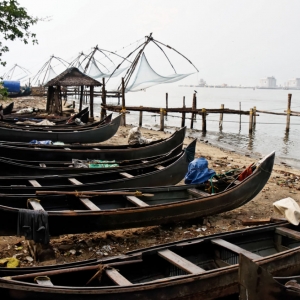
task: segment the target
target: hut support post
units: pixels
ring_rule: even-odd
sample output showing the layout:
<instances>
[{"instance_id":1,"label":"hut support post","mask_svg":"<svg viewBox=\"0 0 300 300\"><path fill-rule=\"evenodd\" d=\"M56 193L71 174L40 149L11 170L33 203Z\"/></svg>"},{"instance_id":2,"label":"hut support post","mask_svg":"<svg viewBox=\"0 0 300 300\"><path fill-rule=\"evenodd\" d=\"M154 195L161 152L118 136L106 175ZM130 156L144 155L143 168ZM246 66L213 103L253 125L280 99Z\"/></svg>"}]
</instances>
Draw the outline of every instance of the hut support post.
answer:
<instances>
[{"instance_id":1,"label":"hut support post","mask_svg":"<svg viewBox=\"0 0 300 300\"><path fill-rule=\"evenodd\" d=\"M182 116L181 127L184 127L185 126L185 122L186 114L185 112L182 112ZM185 105L185 95L183 98L183 108L187 107Z\"/></svg>"},{"instance_id":2,"label":"hut support post","mask_svg":"<svg viewBox=\"0 0 300 300\"><path fill-rule=\"evenodd\" d=\"M224 113L223 115L224 108L224 104L221 104L221 110L222 110L220 114L219 123L219 129L222 130L223 128L223 117Z\"/></svg>"},{"instance_id":3,"label":"hut support post","mask_svg":"<svg viewBox=\"0 0 300 300\"><path fill-rule=\"evenodd\" d=\"M251 108L249 112L249 133L252 134L253 128L253 109Z\"/></svg>"},{"instance_id":4,"label":"hut support post","mask_svg":"<svg viewBox=\"0 0 300 300\"><path fill-rule=\"evenodd\" d=\"M125 98L125 90L124 77L122 77L122 117L121 124L122 126L126 126L126 113Z\"/></svg>"},{"instance_id":5,"label":"hut support post","mask_svg":"<svg viewBox=\"0 0 300 300\"><path fill-rule=\"evenodd\" d=\"M142 127L143 111L141 110L140 110L139 115L139 127ZM141 109L143 106L140 106Z\"/></svg>"},{"instance_id":6,"label":"hut support post","mask_svg":"<svg viewBox=\"0 0 300 300\"><path fill-rule=\"evenodd\" d=\"M106 97L105 82L105 78L103 78L102 81L102 104L105 105L106 105ZM104 118L106 115L106 108L105 110L102 106L101 109L101 111L100 120L104 119Z\"/></svg>"},{"instance_id":7,"label":"hut support post","mask_svg":"<svg viewBox=\"0 0 300 300\"><path fill-rule=\"evenodd\" d=\"M205 133L206 133L206 109L204 108L202 108L202 132Z\"/></svg>"},{"instance_id":8,"label":"hut support post","mask_svg":"<svg viewBox=\"0 0 300 300\"><path fill-rule=\"evenodd\" d=\"M164 109L162 108L160 108L160 131L164 131Z\"/></svg>"},{"instance_id":9,"label":"hut support post","mask_svg":"<svg viewBox=\"0 0 300 300\"><path fill-rule=\"evenodd\" d=\"M93 109L94 105L94 86L90 86L90 117L92 118L94 117L94 113Z\"/></svg>"},{"instance_id":10,"label":"hut support post","mask_svg":"<svg viewBox=\"0 0 300 300\"><path fill-rule=\"evenodd\" d=\"M83 101L83 94L84 86L81 86L80 89L80 98L79 111L83 110L82 109Z\"/></svg>"},{"instance_id":11,"label":"hut support post","mask_svg":"<svg viewBox=\"0 0 300 300\"><path fill-rule=\"evenodd\" d=\"M166 112L165 117L166 115L166 120L167 122L167 117L168 103L168 93L166 93Z\"/></svg>"},{"instance_id":12,"label":"hut support post","mask_svg":"<svg viewBox=\"0 0 300 300\"><path fill-rule=\"evenodd\" d=\"M291 102L292 94L288 94L288 98L287 111L286 129L287 133L289 131L290 127L290 122L291 106Z\"/></svg>"},{"instance_id":13,"label":"hut support post","mask_svg":"<svg viewBox=\"0 0 300 300\"><path fill-rule=\"evenodd\" d=\"M193 98L192 109L195 110L196 110L197 105L196 100L196 93L193 94ZM194 118L195 120L196 116L196 115L193 111L191 118L191 123L190 128L193 129Z\"/></svg>"}]
</instances>

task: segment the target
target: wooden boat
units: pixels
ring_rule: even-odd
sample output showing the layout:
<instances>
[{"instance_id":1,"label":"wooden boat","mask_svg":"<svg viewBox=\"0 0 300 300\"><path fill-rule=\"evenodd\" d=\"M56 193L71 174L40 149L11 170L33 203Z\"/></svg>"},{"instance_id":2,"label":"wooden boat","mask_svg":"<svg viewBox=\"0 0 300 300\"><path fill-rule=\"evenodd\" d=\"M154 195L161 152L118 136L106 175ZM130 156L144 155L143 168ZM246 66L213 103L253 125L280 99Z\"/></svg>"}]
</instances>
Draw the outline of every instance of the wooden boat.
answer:
<instances>
[{"instance_id":1,"label":"wooden boat","mask_svg":"<svg viewBox=\"0 0 300 300\"><path fill-rule=\"evenodd\" d=\"M41 131L48 132L49 130L52 132L71 132L75 130L77 131L90 130L90 129L99 127L99 126L107 124L111 122L112 113L105 118L105 119L95 122L83 125L77 125L75 126L73 122L69 124L62 124L50 126L45 126L41 125L39 126L35 125L17 124L13 124L5 122L0 122L0 128L15 129L21 129L21 130L25 129L29 131Z\"/></svg>"},{"instance_id":2,"label":"wooden boat","mask_svg":"<svg viewBox=\"0 0 300 300\"><path fill-rule=\"evenodd\" d=\"M107 260L96 265L56 270L52 270L36 273L19 275L0 278L0 286L1 296L7 299L70 299L74 300L83 299L90 299L113 300L117 299L144 300L155 299L159 300L178 299L195 299L200 300L219 299L224 296L228 299L238 299L239 288L238 279L238 261L240 252L246 254L258 264L273 274L292 274L300 271L300 251L299 232L300 228L282 222L277 224L272 224L241 230L217 234L152 247L130 252L118 260L114 257L111 262ZM285 234L287 232L291 233L287 239Z\"/></svg>"},{"instance_id":3,"label":"wooden boat","mask_svg":"<svg viewBox=\"0 0 300 300\"><path fill-rule=\"evenodd\" d=\"M3 108L3 115L11 114L12 111L14 106L14 102L11 102L11 103L7 105L7 106Z\"/></svg>"},{"instance_id":4,"label":"wooden boat","mask_svg":"<svg viewBox=\"0 0 300 300\"><path fill-rule=\"evenodd\" d=\"M239 273L240 295L239 299L242 300L252 299L259 300L293 300L300 299L300 276L274 277L264 266L260 266L257 262L253 261L245 255L240 254L239 265Z\"/></svg>"},{"instance_id":5,"label":"wooden boat","mask_svg":"<svg viewBox=\"0 0 300 300\"><path fill-rule=\"evenodd\" d=\"M71 174L36 176L4 176L0 177L0 193L34 194L37 190L55 190L59 191L66 190L82 190L109 189L115 189L129 187L169 185L178 183L185 175L188 169L188 163L194 159L196 139L184 150L174 156L174 150L158 162L156 161L148 164L128 167L115 170L106 169L105 171L90 173Z\"/></svg>"},{"instance_id":6,"label":"wooden boat","mask_svg":"<svg viewBox=\"0 0 300 300\"><path fill-rule=\"evenodd\" d=\"M184 127L177 131L167 139L155 141L151 143L138 146L120 145L96 145L91 146L81 145L34 145L26 143L10 142L0 142L0 156L18 159L30 160L53 161L69 161L73 159L77 159L84 160L88 159L111 160L128 160L160 155L168 152L175 148L183 142L185 135L186 128Z\"/></svg>"},{"instance_id":7,"label":"wooden boat","mask_svg":"<svg viewBox=\"0 0 300 300\"><path fill-rule=\"evenodd\" d=\"M121 115L112 120L112 122L103 126L101 125L97 127L81 131L77 131L76 128L72 131L57 131L53 132L52 130L46 131L48 132L43 131L20 129L11 129L0 127L0 134L1 140L11 141L28 142L35 140L42 140L61 141L65 143L94 143L101 142L107 140L113 136L117 131L120 125Z\"/></svg>"},{"instance_id":8,"label":"wooden boat","mask_svg":"<svg viewBox=\"0 0 300 300\"><path fill-rule=\"evenodd\" d=\"M168 153L156 156L127 160L118 161L114 160L110 161L89 160L55 161L32 161L16 160L0 157L1 176L36 176L51 175L72 174L93 173L107 171L116 171L134 167L146 166L150 164L158 164L167 159L180 153L182 149L182 143Z\"/></svg>"},{"instance_id":9,"label":"wooden boat","mask_svg":"<svg viewBox=\"0 0 300 300\"><path fill-rule=\"evenodd\" d=\"M24 187L21 191L25 195L0 195L0 235L11 235L16 234L16 225L18 217L19 209L27 209L28 198L36 198L40 200L40 207L48 212L50 235L58 235L68 233L75 233L149 226L180 221L194 218L207 216L234 209L245 204L258 194L267 182L272 170L274 158L274 152L257 164L253 173L242 181L229 187L227 182L222 181L218 182L219 193L211 195L206 190L210 187L206 184L145 188L140 186L150 186L164 184L166 176L160 176L160 172L153 172L151 177L143 175L136 177L145 178L141 183L134 185L135 189L124 189L120 190L112 196L106 191L91 191L79 192L80 185L75 187L76 192L68 193L64 191L58 192L58 187L51 191L42 192L41 188L34 188ZM116 180L113 185L107 182L97 188L114 188L125 187ZM126 197L125 192L133 193L137 190L143 194L154 194L149 197L138 197L139 193L133 197ZM174 176L179 172L179 168L177 167L172 170ZM176 180L177 183L184 175L183 171ZM94 196L93 198L86 200L88 196ZM28 196L28 191L34 192ZM21 188L15 186L15 190ZM12 188L9 192L15 192ZM168 177L172 173L168 172ZM128 177L127 182L131 182ZM35 189L37 194L34 194Z\"/></svg>"}]
</instances>

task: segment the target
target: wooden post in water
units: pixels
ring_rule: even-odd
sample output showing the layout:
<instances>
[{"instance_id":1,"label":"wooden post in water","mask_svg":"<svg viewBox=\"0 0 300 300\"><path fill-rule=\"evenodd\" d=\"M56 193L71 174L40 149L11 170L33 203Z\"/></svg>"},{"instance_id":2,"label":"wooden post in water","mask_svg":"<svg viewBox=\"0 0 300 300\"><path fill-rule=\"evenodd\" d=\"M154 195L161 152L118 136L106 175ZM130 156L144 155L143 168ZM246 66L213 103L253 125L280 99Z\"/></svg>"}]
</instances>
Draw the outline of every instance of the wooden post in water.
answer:
<instances>
[{"instance_id":1,"label":"wooden post in water","mask_svg":"<svg viewBox=\"0 0 300 300\"><path fill-rule=\"evenodd\" d=\"M182 112L182 116L181 127L184 127L185 125L185 121L186 113L184 112ZM187 107L185 105L185 96L183 96L183 108Z\"/></svg>"},{"instance_id":2,"label":"wooden post in water","mask_svg":"<svg viewBox=\"0 0 300 300\"><path fill-rule=\"evenodd\" d=\"M223 116L224 104L221 104L221 108L222 112L220 114L219 125L219 129L222 130L223 128Z\"/></svg>"},{"instance_id":3,"label":"wooden post in water","mask_svg":"<svg viewBox=\"0 0 300 300\"><path fill-rule=\"evenodd\" d=\"M197 105L196 100L196 93L193 94L193 98L192 109L195 110L196 110ZM193 129L193 125L196 114L193 112L191 116L191 123L190 128Z\"/></svg>"},{"instance_id":4,"label":"wooden post in water","mask_svg":"<svg viewBox=\"0 0 300 300\"><path fill-rule=\"evenodd\" d=\"M292 94L288 94L288 98L287 111L286 129L286 131L289 131L290 127L290 122L291 106L291 102Z\"/></svg>"},{"instance_id":5,"label":"wooden post in water","mask_svg":"<svg viewBox=\"0 0 300 300\"><path fill-rule=\"evenodd\" d=\"M251 107L249 114L249 133L252 134L253 126L253 110Z\"/></svg>"},{"instance_id":6,"label":"wooden post in water","mask_svg":"<svg viewBox=\"0 0 300 300\"><path fill-rule=\"evenodd\" d=\"M160 131L164 131L164 108L160 108Z\"/></svg>"},{"instance_id":7,"label":"wooden post in water","mask_svg":"<svg viewBox=\"0 0 300 300\"><path fill-rule=\"evenodd\" d=\"M122 117L121 124L122 126L126 126L126 113L125 98L125 92L124 77L122 77Z\"/></svg>"},{"instance_id":8,"label":"wooden post in water","mask_svg":"<svg viewBox=\"0 0 300 300\"><path fill-rule=\"evenodd\" d=\"M206 133L206 109L204 108L202 108L202 132L205 133Z\"/></svg>"},{"instance_id":9,"label":"wooden post in water","mask_svg":"<svg viewBox=\"0 0 300 300\"><path fill-rule=\"evenodd\" d=\"M168 93L166 93L166 112L165 114L166 118L166 122L167 120L167 116L168 102Z\"/></svg>"},{"instance_id":10,"label":"wooden post in water","mask_svg":"<svg viewBox=\"0 0 300 300\"><path fill-rule=\"evenodd\" d=\"M254 106L253 109L253 126L255 129L256 123L256 106Z\"/></svg>"},{"instance_id":11,"label":"wooden post in water","mask_svg":"<svg viewBox=\"0 0 300 300\"><path fill-rule=\"evenodd\" d=\"M94 107L94 86L90 86L90 117L93 118L94 116L93 105Z\"/></svg>"},{"instance_id":12,"label":"wooden post in water","mask_svg":"<svg viewBox=\"0 0 300 300\"><path fill-rule=\"evenodd\" d=\"M105 82L105 78L103 78L102 81L102 104L105 105L106 105L106 97ZM106 109L105 109L101 107L101 109L100 120L104 119L104 118L106 115Z\"/></svg>"},{"instance_id":13,"label":"wooden post in water","mask_svg":"<svg viewBox=\"0 0 300 300\"><path fill-rule=\"evenodd\" d=\"M241 131L241 115L240 113L239 122L239 131ZM239 109L241 113L241 102L239 102Z\"/></svg>"},{"instance_id":14,"label":"wooden post in water","mask_svg":"<svg viewBox=\"0 0 300 300\"><path fill-rule=\"evenodd\" d=\"M139 113L139 127L142 127L142 120L143 116L143 112L142 109ZM140 106L141 108L144 106Z\"/></svg>"}]
</instances>

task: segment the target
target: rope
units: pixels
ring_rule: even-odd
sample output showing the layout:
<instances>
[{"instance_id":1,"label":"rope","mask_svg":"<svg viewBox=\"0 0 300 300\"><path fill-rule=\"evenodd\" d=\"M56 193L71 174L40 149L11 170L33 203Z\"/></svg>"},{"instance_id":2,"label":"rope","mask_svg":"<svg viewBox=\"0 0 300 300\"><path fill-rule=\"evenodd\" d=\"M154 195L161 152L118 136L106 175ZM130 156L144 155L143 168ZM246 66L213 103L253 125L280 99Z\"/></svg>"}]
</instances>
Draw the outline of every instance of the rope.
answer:
<instances>
[{"instance_id":1,"label":"rope","mask_svg":"<svg viewBox=\"0 0 300 300\"><path fill-rule=\"evenodd\" d=\"M104 271L109 268L112 269L112 268L107 265L102 265L101 263L98 267L98 270L86 284L86 286L92 281L96 278L98 278L98 279L100 282L102 277L103 271Z\"/></svg>"}]
</instances>

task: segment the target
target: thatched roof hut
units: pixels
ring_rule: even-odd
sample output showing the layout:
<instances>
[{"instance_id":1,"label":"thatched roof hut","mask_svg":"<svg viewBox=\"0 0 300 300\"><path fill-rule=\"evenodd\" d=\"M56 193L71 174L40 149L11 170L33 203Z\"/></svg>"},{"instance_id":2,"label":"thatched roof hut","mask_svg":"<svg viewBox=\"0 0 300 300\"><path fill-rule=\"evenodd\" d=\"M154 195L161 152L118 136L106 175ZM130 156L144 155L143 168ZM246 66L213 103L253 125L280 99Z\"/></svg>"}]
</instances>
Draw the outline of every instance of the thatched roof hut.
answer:
<instances>
[{"instance_id":1,"label":"thatched roof hut","mask_svg":"<svg viewBox=\"0 0 300 300\"><path fill-rule=\"evenodd\" d=\"M93 106L94 86L101 86L102 84L98 81L90 77L83 73L79 69L72 67L67 69L63 72L54 78L49 81L45 86L49 87L48 88L47 99L47 104L46 111L56 113L62 114L62 91L61 87L76 86L81 87L80 99L80 103L79 110L83 109L82 108L83 96L83 86L90 86L90 116L93 117Z\"/></svg>"}]
</instances>

